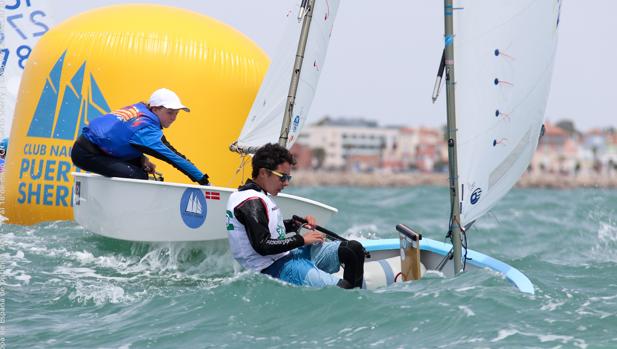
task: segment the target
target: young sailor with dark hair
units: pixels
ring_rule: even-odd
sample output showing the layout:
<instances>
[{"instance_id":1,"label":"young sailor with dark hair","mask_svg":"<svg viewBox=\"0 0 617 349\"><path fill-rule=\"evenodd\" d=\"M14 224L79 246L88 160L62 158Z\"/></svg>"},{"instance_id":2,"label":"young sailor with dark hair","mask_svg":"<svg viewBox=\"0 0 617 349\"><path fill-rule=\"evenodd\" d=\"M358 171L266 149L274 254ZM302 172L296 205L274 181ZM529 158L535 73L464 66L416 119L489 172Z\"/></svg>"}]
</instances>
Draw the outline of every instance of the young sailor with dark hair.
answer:
<instances>
[{"instance_id":1,"label":"young sailor with dark hair","mask_svg":"<svg viewBox=\"0 0 617 349\"><path fill-rule=\"evenodd\" d=\"M203 173L182 154L177 151L165 138L162 129L167 128L175 121L180 110L190 112L189 108L182 104L178 96L169 89L162 88L155 91L151 96L147 104L141 102L112 112L91 121L89 125L84 127L81 134L75 142L71 154L72 161L78 168L110 177L120 177L138 179L148 179L148 173L155 173L155 165L144 154L153 156L170 164L196 182L203 185L209 185L208 175Z\"/></svg>"},{"instance_id":2,"label":"young sailor with dark hair","mask_svg":"<svg viewBox=\"0 0 617 349\"><path fill-rule=\"evenodd\" d=\"M361 244L355 240L347 241L325 242L325 234L312 230L303 235L297 234L301 224L292 220L283 220L283 214L273 199L283 189L289 185L291 168L296 163L291 153L285 148L277 144L267 144L256 151L252 161L253 170L251 179L236 192L232 193L227 204L227 227L231 253L243 268L263 273L293 284L317 287L331 286L335 285L344 288L362 287L364 268L364 251ZM343 280L331 274L339 270L342 263L345 267ZM315 218L307 215L308 224L304 227L311 229L315 226ZM287 232L295 232L291 236Z\"/></svg>"}]
</instances>

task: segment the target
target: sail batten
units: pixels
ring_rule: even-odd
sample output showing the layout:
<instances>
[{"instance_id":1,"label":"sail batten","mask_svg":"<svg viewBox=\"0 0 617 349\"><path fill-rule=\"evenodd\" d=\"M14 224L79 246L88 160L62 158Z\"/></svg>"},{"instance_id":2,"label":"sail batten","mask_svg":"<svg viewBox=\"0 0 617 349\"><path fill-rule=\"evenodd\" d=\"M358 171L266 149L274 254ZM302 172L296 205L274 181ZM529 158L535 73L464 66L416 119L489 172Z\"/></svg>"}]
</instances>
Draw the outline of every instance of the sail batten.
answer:
<instances>
[{"instance_id":1,"label":"sail batten","mask_svg":"<svg viewBox=\"0 0 617 349\"><path fill-rule=\"evenodd\" d=\"M524 136L519 143L509 155L490 173L489 177L488 188L489 190L501 180L510 170L514 166L516 161L520 158L526 148L530 145L530 136L531 130L529 130Z\"/></svg>"}]
</instances>

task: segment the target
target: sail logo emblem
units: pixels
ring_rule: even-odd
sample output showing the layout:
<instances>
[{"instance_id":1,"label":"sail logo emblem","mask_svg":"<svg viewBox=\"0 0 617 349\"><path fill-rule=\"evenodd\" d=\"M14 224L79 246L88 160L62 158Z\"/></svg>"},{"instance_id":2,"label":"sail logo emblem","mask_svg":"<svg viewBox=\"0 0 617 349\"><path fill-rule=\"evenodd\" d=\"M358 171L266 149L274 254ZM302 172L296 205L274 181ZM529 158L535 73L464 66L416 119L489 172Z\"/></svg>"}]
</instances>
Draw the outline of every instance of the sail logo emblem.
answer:
<instances>
[{"instance_id":1,"label":"sail logo emblem","mask_svg":"<svg viewBox=\"0 0 617 349\"><path fill-rule=\"evenodd\" d=\"M184 192L180 201L180 214L185 225L193 229L199 228L204 223L207 216L207 204L205 196L201 190L193 188L187 188Z\"/></svg>"},{"instance_id":2,"label":"sail logo emblem","mask_svg":"<svg viewBox=\"0 0 617 349\"><path fill-rule=\"evenodd\" d=\"M297 132L300 122L300 115L296 115L296 116L293 121L293 125L292 132Z\"/></svg>"},{"instance_id":3,"label":"sail logo emblem","mask_svg":"<svg viewBox=\"0 0 617 349\"><path fill-rule=\"evenodd\" d=\"M470 201L472 205L474 205L479 201L481 196L482 190L481 188L476 188L472 193L470 197Z\"/></svg>"},{"instance_id":4,"label":"sail logo emblem","mask_svg":"<svg viewBox=\"0 0 617 349\"><path fill-rule=\"evenodd\" d=\"M74 140L85 125L96 118L109 112L110 108L92 73L86 73L86 61L84 61L77 71L71 78L69 82L61 86L60 81L65 71L64 62L67 51L64 51L51 70L45 81L45 85L41 94L28 130L27 137L33 137L58 139L67 140ZM59 104L59 111L55 113Z\"/></svg>"}]
</instances>

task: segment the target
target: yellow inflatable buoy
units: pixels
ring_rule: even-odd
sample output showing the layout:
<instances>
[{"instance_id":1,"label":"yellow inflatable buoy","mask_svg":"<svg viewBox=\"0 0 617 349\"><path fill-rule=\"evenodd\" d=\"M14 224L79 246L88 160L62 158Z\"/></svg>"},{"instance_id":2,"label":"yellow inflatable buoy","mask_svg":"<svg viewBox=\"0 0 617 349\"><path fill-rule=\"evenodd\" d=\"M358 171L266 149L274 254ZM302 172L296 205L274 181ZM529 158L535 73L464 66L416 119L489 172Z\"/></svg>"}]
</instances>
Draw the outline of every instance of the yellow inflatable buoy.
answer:
<instances>
[{"instance_id":1,"label":"yellow inflatable buoy","mask_svg":"<svg viewBox=\"0 0 617 349\"><path fill-rule=\"evenodd\" d=\"M231 185L230 179L239 163L238 155L230 152L228 147L238 136L269 63L266 54L246 36L226 24L200 14L167 6L130 4L106 7L83 13L60 24L42 37L32 52L23 74L10 137L11 143L7 156L4 181L5 191L4 212L10 223L31 224L43 221L72 219L72 172L77 169L71 164L70 151L74 140L89 121L112 110L146 100L154 90L164 87L174 90L191 110L190 114L181 112L173 126L165 132L168 140L199 167L209 174L211 182L218 185ZM189 179L166 163L157 161L157 169L164 173L166 181L190 183Z\"/></svg>"}]
</instances>

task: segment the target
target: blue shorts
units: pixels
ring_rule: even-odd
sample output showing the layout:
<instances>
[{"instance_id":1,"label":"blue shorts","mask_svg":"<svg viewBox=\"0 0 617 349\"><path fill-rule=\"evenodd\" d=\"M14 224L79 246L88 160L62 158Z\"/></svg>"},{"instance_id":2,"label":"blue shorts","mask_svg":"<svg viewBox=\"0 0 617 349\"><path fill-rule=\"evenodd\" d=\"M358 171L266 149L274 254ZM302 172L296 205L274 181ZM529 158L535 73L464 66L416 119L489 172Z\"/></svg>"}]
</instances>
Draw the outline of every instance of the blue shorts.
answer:
<instances>
[{"instance_id":1,"label":"blue shorts","mask_svg":"<svg viewBox=\"0 0 617 349\"><path fill-rule=\"evenodd\" d=\"M340 270L340 263L338 253L338 249L340 245L340 241L333 241L314 245L311 245L311 249L310 258L315 264L318 268L326 272L331 274L336 273Z\"/></svg>"},{"instance_id":2,"label":"blue shorts","mask_svg":"<svg viewBox=\"0 0 617 349\"><path fill-rule=\"evenodd\" d=\"M338 263L338 242L315 245L309 245L294 249L286 256L276 261L261 272L281 280L296 285L315 287L324 287L337 285L340 279L323 270L322 267L328 271L333 270L336 272L340 266ZM316 258L314 263L311 258L312 256ZM334 265L336 262L336 270Z\"/></svg>"}]
</instances>

